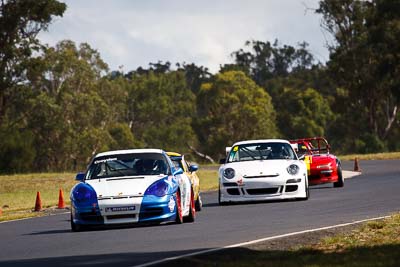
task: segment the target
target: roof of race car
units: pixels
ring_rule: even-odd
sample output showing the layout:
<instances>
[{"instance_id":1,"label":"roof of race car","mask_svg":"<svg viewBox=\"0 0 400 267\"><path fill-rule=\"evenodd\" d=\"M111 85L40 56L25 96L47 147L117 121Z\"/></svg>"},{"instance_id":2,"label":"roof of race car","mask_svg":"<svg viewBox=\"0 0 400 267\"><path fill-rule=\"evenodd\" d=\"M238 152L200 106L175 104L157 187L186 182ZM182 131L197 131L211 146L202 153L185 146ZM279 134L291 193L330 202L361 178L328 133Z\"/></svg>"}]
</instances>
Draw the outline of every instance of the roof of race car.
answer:
<instances>
[{"instance_id":1,"label":"roof of race car","mask_svg":"<svg viewBox=\"0 0 400 267\"><path fill-rule=\"evenodd\" d=\"M232 147L238 145L246 144L259 143L265 143L278 142L290 144L289 141L282 139L260 139L258 140L249 140L241 141L234 143Z\"/></svg>"},{"instance_id":2,"label":"roof of race car","mask_svg":"<svg viewBox=\"0 0 400 267\"><path fill-rule=\"evenodd\" d=\"M164 151L160 149L128 149L126 150L122 150L108 151L100 153L95 156L95 158L103 156L115 155L119 154L123 154L142 153L157 153L162 154Z\"/></svg>"}]
</instances>

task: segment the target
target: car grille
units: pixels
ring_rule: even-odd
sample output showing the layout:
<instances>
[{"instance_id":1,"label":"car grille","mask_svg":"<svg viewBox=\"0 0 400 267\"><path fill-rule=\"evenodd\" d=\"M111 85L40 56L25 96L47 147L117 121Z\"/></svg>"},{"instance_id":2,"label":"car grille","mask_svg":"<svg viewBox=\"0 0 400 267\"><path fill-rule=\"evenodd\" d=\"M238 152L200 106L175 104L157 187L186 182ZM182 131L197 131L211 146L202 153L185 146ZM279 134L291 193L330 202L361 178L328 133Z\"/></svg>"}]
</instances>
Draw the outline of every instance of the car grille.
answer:
<instances>
[{"instance_id":1,"label":"car grille","mask_svg":"<svg viewBox=\"0 0 400 267\"><path fill-rule=\"evenodd\" d=\"M79 217L80 216L82 220L94 222L103 222L103 218L95 212L81 212L83 213L79 213Z\"/></svg>"},{"instance_id":2,"label":"car grille","mask_svg":"<svg viewBox=\"0 0 400 267\"><path fill-rule=\"evenodd\" d=\"M261 195L274 194L278 193L279 187L275 187L273 188L262 188L248 189L246 190L249 195Z\"/></svg>"},{"instance_id":3,"label":"car grille","mask_svg":"<svg viewBox=\"0 0 400 267\"><path fill-rule=\"evenodd\" d=\"M237 188L228 188L227 191L228 194L233 195L240 195L239 189Z\"/></svg>"},{"instance_id":4,"label":"car grille","mask_svg":"<svg viewBox=\"0 0 400 267\"><path fill-rule=\"evenodd\" d=\"M109 196L103 197L99 196L98 199L99 200L105 200L120 199L124 199L133 198L140 197L142 196L128 195L122 195L120 196Z\"/></svg>"},{"instance_id":5,"label":"car grille","mask_svg":"<svg viewBox=\"0 0 400 267\"><path fill-rule=\"evenodd\" d=\"M285 192L293 192L298 190L298 185L286 185Z\"/></svg>"},{"instance_id":6,"label":"car grille","mask_svg":"<svg viewBox=\"0 0 400 267\"><path fill-rule=\"evenodd\" d=\"M109 215L105 217L109 220L118 219L134 219L136 218L136 214L122 214L120 215Z\"/></svg>"},{"instance_id":7,"label":"car grille","mask_svg":"<svg viewBox=\"0 0 400 267\"><path fill-rule=\"evenodd\" d=\"M143 210L142 209L140 216L143 220L145 218L149 218L154 217L161 216L164 212L163 208L147 208Z\"/></svg>"},{"instance_id":8,"label":"car grille","mask_svg":"<svg viewBox=\"0 0 400 267\"><path fill-rule=\"evenodd\" d=\"M237 184L235 183L223 183L223 186L227 187L230 186L237 186Z\"/></svg>"},{"instance_id":9,"label":"car grille","mask_svg":"<svg viewBox=\"0 0 400 267\"><path fill-rule=\"evenodd\" d=\"M263 175L251 176L247 176L245 175L242 177L247 178L270 178L277 177L279 176L278 172L277 174L267 175Z\"/></svg>"}]
</instances>

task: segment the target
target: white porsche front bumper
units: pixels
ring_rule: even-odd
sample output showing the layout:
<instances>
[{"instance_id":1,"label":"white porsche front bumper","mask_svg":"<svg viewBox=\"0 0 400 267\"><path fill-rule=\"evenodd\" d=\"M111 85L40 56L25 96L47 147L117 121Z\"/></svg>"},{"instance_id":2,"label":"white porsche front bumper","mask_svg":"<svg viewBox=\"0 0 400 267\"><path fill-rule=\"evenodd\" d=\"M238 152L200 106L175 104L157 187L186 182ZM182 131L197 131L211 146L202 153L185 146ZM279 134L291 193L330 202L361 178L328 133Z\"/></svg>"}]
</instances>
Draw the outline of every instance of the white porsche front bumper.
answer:
<instances>
[{"instance_id":1,"label":"white porsche front bumper","mask_svg":"<svg viewBox=\"0 0 400 267\"><path fill-rule=\"evenodd\" d=\"M220 176L220 202L243 202L254 201L277 200L302 198L306 198L307 194L305 177L298 176L300 177L286 176L288 177L248 178L240 178L233 181Z\"/></svg>"}]
</instances>

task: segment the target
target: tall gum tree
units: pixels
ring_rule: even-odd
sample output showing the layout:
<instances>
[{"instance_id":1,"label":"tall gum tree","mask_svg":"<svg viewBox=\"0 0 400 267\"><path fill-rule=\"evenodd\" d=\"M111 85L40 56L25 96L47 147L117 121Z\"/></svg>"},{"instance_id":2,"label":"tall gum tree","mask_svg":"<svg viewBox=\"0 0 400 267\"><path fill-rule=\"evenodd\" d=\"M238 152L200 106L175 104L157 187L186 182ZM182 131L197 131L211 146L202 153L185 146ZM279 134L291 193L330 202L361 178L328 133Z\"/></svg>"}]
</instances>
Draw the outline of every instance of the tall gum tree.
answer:
<instances>
[{"instance_id":1,"label":"tall gum tree","mask_svg":"<svg viewBox=\"0 0 400 267\"><path fill-rule=\"evenodd\" d=\"M335 110L342 113L342 125L349 121L354 121L356 127L350 127L347 133L347 137L361 136L365 135L366 140L362 141L370 143L371 138L377 139L377 143L386 141L389 134L392 129L399 126L400 82L398 78L400 73L400 47L398 43L400 36L400 1L385 1L381 0L363 1L352 1L348 0L336 1L325 0L321 2L317 12L323 15L322 27L333 36L334 41L328 45L330 50L330 59L328 66L331 74L338 84L342 91L345 91L348 97L336 102ZM383 145L376 147L376 150L383 149Z\"/></svg>"},{"instance_id":2,"label":"tall gum tree","mask_svg":"<svg viewBox=\"0 0 400 267\"><path fill-rule=\"evenodd\" d=\"M66 4L55 0L26 0L22 1L16 0L1 0L0 5L0 100L0 124L2 123L10 98L10 90L17 90L17 86L26 81L26 71L31 62L33 53L40 51L41 45L36 37L39 32L47 29L54 16L62 16L66 8Z\"/></svg>"},{"instance_id":3,"label":"tall gum tree","mask_svg":"<svg viewBox=\"0 0 400 267\"><path fill-rule=\"evenodd\" d=\"M241 71L228 71L215 75L213 82L202 84L197 100L198 117L195 123L195 128L199 138L200 148L198 149L215 158L224 154L224 148L233 144L234 142L247 139L266 138L271 138L279 136L276 126L276 114L269 94Z\"/></svg>"}]
</instances>

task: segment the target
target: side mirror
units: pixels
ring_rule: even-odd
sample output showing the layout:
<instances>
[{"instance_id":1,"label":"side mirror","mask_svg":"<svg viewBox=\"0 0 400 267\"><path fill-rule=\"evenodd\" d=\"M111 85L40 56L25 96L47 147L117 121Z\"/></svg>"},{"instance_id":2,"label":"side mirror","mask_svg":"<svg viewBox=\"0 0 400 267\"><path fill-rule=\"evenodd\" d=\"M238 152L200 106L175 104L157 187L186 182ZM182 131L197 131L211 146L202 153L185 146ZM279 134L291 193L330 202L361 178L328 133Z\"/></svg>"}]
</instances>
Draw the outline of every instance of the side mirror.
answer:
<instances>
[{"instance_id":1,"label":"side mirror","mask_svg":"<svg viewBox=\"0 0 400 267\"><path fill-rule=\"evenodd\" d=\"M79 181L83 181L85 177L85 173L80 172L80 173L77 174L75 178L75 180Z\"/></svg>"},{"instance_id":2,"label":"side mirror","mask_svg":"<svg viewBox=\"0 0 400 267\"><path fill-rule=\"evenodd\" d=\"M190 165L189 170L190 172L194 172L198 170L199 168L199 166L197 165Z\"/></svg>"},{"instance_id":3,"label":"side mirror","mask_svg":"<svg viewBox=\"0 0 400 267\"><path fill-rule=\"evenodd\" d=\"M182 168L175 168L173 172L174 177L175 176L178 175L183 174L183 172Z\"/></svg>"},{"instance_id":4,"label":"side mirror","mask_svg":"<svg viewBox=\"0 0 400 267\"><path fill-rule=\"evenodd\" d=\"M225 164L226 160L226 158L223 158L219 160L219 164Z\"/></svg>"}]
</instances>

